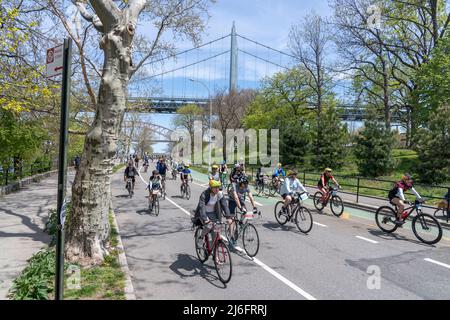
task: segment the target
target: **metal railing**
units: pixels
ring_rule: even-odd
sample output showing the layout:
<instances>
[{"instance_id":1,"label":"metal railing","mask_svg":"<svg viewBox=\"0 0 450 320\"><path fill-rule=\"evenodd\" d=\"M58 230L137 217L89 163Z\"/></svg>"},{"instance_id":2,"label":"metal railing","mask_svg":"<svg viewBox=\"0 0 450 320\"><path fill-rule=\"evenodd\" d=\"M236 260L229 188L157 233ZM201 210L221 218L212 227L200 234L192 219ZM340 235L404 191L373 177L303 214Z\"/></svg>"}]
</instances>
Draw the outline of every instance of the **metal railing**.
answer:
<instances>
[{"instance_id":1,"label":"metal railing","mask_svg":"<svg viewBox=\"0 0 450 320\"><path fill-rule=\"evenodd\" d=\"M37 174L45 173L52 170L55 167L51 160L46 162L28 163L23 162L15 166L11 164L8 169L0 167L0 186L7 186L10 184L27 177L30 177Z\"/></svg>"}]
</instances>

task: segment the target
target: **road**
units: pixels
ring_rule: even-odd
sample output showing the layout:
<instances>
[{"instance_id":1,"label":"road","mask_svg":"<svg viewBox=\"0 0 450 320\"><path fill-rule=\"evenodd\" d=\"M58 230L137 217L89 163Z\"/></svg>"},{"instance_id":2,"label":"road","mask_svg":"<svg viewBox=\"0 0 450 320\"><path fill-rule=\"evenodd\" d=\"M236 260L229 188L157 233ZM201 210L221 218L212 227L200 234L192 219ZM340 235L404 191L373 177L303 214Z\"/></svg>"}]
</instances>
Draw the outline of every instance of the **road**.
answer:
<instances>
[{"instance_id":1,"label":"road","mask_svg":"<svg viewBox=\"0 0 450 320\"><path fill-rule=\"evenodd\" d=\"M122 171L113 176L112 190L114 207L131 274L132 281L137 299L164 299L263 300L342 299L346 300L361 299L365 300L384 299L450 299L450 250L449 233L438 245L430 246L418 242L411 231L405 228L392 235L385 234L378 229L371 213L363 214L354 209L347 209L341 220L330 213L321 215L312 209L314 224L312 231L307 235L301 234L293 224L280 228L273 215L274 204L279 200L256 198L263 217L254 221L260 236L260 251L254 260L238 252L232 253L233 275L230 283L223 285L218 278L211 259L204 264L200 263L196 256L189 214L196 206L201 192L206 189L207 176L194 172L194 182L191 186L192 196L190 201L181 198L179 190L180 180L167 182L168 198L160 202L162 208L158 217L148 214L145 186L149 175L142 173L143 180L137 179L134 199L128 199ZM372 269L380 272L379 287L376 282Z\"/></svg>"}]
</instances>

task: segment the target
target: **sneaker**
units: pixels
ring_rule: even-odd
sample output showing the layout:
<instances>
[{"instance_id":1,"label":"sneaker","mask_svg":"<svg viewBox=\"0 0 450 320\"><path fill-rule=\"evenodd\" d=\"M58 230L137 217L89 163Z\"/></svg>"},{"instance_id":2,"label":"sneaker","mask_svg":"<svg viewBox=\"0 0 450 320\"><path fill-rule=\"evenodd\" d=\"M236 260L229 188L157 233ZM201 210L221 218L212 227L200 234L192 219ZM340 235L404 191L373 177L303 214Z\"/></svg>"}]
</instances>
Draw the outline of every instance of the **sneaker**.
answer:
<instances>
[{"instance_id":1,"label":"sneaker","mask_svg":"<svg viewBox=\"0 0 450 320\"><path fill-rule=\"evenodd\" d=\"M397 225L397 226L401 228L405 223L406 222L402 220L398 220L398 219L393 222Z\"/></svg>"},{"instance_id":2,"label":"sneaker","mask_svg":"<svg viewBox=\"0 0 450 320\"><path fill-rule=\"evenodd\" d=\"M230 239L229 242L230 245L234 247L236 246L236 240L234 239Z\"/></svg>"}]
</instances>

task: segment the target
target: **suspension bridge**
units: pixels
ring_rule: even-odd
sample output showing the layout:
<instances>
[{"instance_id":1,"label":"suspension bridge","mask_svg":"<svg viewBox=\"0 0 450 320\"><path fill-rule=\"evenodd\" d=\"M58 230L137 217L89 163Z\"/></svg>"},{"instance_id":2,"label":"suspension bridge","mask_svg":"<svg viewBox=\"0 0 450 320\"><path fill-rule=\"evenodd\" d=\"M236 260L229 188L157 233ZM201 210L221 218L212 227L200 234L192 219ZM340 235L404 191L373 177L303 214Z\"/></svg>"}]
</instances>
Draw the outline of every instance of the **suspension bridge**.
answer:
<instances>
[{"instance_id":1,"label":"suspension bridge","mask_svg":"<svg viewBox=\"0 0 450 320\"><path fill-rule=\"evenodd\" d=\"M218 91L228 91L242 89L259 89L262 80L277 73L289 70L296 65L296 58L289 53L266 45L238 34L234 22L231 33L201 45L164 57L147 62L144 73L130 83L128 106L128 111L135 111L143 113L174 114L179 108L189 104L196 104L206 109L212 94ZM341 110L341 119L347 121L362 121L367 117L364 108L353 104L349 99L350 88L337 79L335 93L342 102L337 108ZM392 116L397 119L397 114Z\"/></svg>"}]
</instances>

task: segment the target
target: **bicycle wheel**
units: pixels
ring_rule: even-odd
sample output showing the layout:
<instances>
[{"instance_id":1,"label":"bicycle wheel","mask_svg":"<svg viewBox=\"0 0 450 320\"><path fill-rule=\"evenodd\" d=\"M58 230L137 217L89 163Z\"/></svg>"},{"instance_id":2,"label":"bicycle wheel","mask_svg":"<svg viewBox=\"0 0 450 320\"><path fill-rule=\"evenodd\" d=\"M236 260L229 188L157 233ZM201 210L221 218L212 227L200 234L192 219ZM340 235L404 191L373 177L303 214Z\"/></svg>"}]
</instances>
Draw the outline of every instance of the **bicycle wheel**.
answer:
<instances>
[{"instance_id":1,"label":"bicycle wheel","mask_svg":"<svg viewBox=\"0 0 450 320\"><path fill-rule=\"evenodd\" d=\"M291 208L289 207L287 208L285 213L282 212L282 208L284 204L284 202L283 201L279 201L276 205L274 211L275 217L277 221L280 225L284 225L287 223L288 219L288 210Z\"/></svg>"},{"instance_id":2,"label":"bicycle wheel","mask_svg":"<svg viewBox=\"0 0 450 320\"><path fill-rule=\"evenodd\" d=\"M181 187L181 198L183 198L184 200L185 194L185 187L183 184Z\"/></svg>"},{"instance_id":3,"label":"bicycle wheel","mask_svg":"<svg viewBox=\"0 0 450 320\"><path fill-rule=\"evenodd\" d=\"M186 185L186 199L189 200L191 196L191 192L189 184L187 187Z\"/></svg>"},{"instance_id":4,"label":"bicycle wheel","mask_svg":"<svg viewBox=\"0 0 450 320\"><path fill-rule=\"evenodd\" d=\"M277 194L277 189L273 182L271 182L269 186L269 196L275 196L276 192Z\"/></svg>"},{"instance_id":5,"label":"bicycle wheel","mask_svg":"<svg viewBox=\"0 0 450 320\"><path fill-rule=\"evenodd\" d=\"M315 193L313 199L314 206L318 211L322 211L324 209L325 205L321 200L322 196L322 193L318 191L318 192Z\"/></svg>"},{"instance_id":6,"label":"bicycle wheel","mask_svg":"<svg viewBox=\"0 0 450 320\"><path fill-rule=\"evenodd\" d=\"M253 224L249 223L244 227L242 238L243 242L243 246L245 251L249 257L255 257L257 254L259 250L259 236L256 228Z\"/></svg>"},{"instance_id":7,"label":"bicycle wheel","mask_svg":"<svg viewBox=\"0 0 450 320\"><path fill-rule=\"evenodd\" d=\"M377 209L375 216L375 219L378 226L382 231L389 233L396 231L398 227L395 223L396 217L396 213L393 208L387 206L383 206Z\"/></svg>"},{"instance_id":8,"label":"bicycle wheel","mask_svg":"<svg viewBox=\"0 0 450 320\"><path fill-rule=\"evenodd\" d=\"M338 196L333 196L331 199L330 205L332 213L337 217L339 217L343 214L344 208L343 202L341 198Z\"/></svg>"},{"instance_id":9,"label":"bicycle wheel","mask_svg":"<svg viewBox=\"0 0 450 320\"><path fill-rule=\"evenodd\" d=\"M216 271L221 282L224 284L228 283L231 279L232 273L232 264L230 251L226 245L223 241L219 240L215 248L213 258L214 256L214 262Z\"/></svg>"},{"instance_id":10,"label":"bicycle wheel","mask_svg":"<svg viewBox=\"0 0 450 320\"><path fill-rule=\"evenodd\" d=\"M205 238L206 237L200 238L200 236L203 230L202 227L198 227L196 230L194 238L197 256L200 262L203 263L207 260L209 256L206 245Z\"/></svg>"},{"instance_id":11,"label":"bicycle wheel","mask_svg":"<svg viewBox=\"0 0 450 320\"><path fill-rule=\"evenodd\" d=\"M153 204L153 206L154 213L157 217L159 215L160 209L159 200L157 196Z\"/></svg>"},{"instance_id":12,"label":"bicycle wheel","mask_svg":"<svg viewBox=\"0 0 450 320\"><path fill-rule=\"evenodd\" d=\"M306 207L301 206L296 210L295 217L295 223L300 232L305 233L305 234L311 231L311 230L313 226L313 220L312 216L310 212Z\"/></svg>"},{"instance_id":13,"label":"bicycle wheel","mask_svg":"<svg viewBox=\"0 0 450 320\"><path fill-rule=\"evenodd\" d=\"M442 228L440 224L437 219L432 216L428 214L421 213L414 217L412 223L412 228L413 232L418 239L424 243L431 245L438 243L442 237Z\"/></svg>"}]
</instances>

